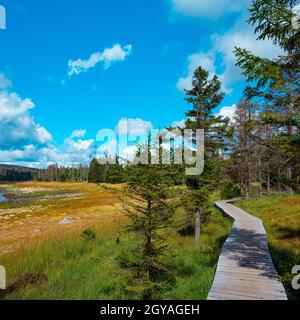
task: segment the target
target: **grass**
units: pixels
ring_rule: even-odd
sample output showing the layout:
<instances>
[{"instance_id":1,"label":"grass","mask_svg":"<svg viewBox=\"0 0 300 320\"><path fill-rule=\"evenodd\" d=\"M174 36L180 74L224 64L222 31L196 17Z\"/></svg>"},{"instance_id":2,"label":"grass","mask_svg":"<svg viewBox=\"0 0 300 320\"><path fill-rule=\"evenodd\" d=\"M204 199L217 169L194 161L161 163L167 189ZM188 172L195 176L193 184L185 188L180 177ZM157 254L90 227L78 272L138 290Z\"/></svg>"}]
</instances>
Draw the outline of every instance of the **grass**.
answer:
<instances>
[{"instance_id":1,"label":"grass","mask_svg":"<svg viewBox=\"0 0 300 320\"><path fill-rule=\"evenodd\" d=\"M135 239L130 235L119 234L126 224L126 219L121 211L119 200L109 188L101 187L92 184L72 183L36 183L30 182L1 186L1 190L7 190L15 195L16 203L0 204L0 247L2 252L8 249L5 254L0 255L0 264L6 267L9 285L17 282L23 284L4 298L9 299L139 299L140 295L127 292L126 288L130 283L130 274L119 266L119 256L135 243ZM156 299L206 299L213 280L216 266L222 246L231 228L231 222L222 216L217 210L213 209L208 223L203 226L200 242L195 245L191 236L182 236L175 230L168 239L169 248L165 260L176 279L176 283L157 295ZM279 196L236 202L238 206L263 220L268 236L270 250L274 263L290 299L300 299L299 291L291 289L292 267L300 262L300 196L292 195ZM41 281L23 281L28 274L42 274ZM58 225L58 221L66 217L73 217L76 221L69 225ZM95 232L96 237L83 237L83 233L88 227ZM179 210L176 218L180 218L184 212ZM39 228L42 232L34 233L34 228ZM115 243L118 236L121 240L120 244ZM22 203L16 202L22 198ZM123 188L119 185L114 188Z\"/></svg>"},{"instance_id":2,"label":"grass","mask_svg":"<svg viewBox=\"0 0 300 320\"><path fill-rule=\"evenodd\" d=\"M126 225L126 218L120 214L111 218L95 221L89 227L96 233L96 239L82 237L84 228L74 230L68 233L56 233L36 239L35 243L20 249L0 256L0 264L6 267L9 286L31 273L44 275L42 281L25 283L4 298L9 299L137 299L141 297L137 294L127 293L126 288L130 282L130 274L119 266L118 257L132 245L134 240L131 235L120 235L119 231ZM216 266L222 246L231 228L231 222L223 217L214 208L208 223L203 226L200 242L195 244L192 236L182 236L177 232L173 231L168 240L169 247L165 260L176 279L176 283L165 291L157 295L157 299L206 299L213 280ZM88 211L88 199L84 198L82 203L69 208L69 201L57 201L55 205L59 212L66 210L75 210L83 206ZM88 191L89 186L81 186L81 190L85 190L87 198L95 196L94 191ZM42 211L42 215L55 214L52 210L47 214L47 205ZM97 207L104 215L105 211L98 203ZM120 244L116 243L116 237L120 237ZM65 184L62 189L69 188ZM178 215L184 213L179 210ZM89 206L94 206L92 201ZM76 190L79 187L73 186Z\"/></svg>"},{"instance_id":3,"label":"grass","mask_svg":"<svg viewBox=\"0 0 300 320\"><path fill-rule=\"evenodd\" d=\"M199 244L193 244L193 239L182 237L177 234L175 238L172 239L174 251L173 257L170 257L170 262L176 274L176 286L162 297L165 299L182 299L201 300L206 299L214 278L217 262L223 245L231 229L231 222L225 218L215 209L213 209L208 223L203 227Z\"/></svg>"},{"instance_id":4,"label":"grass","mask_svg":"<svg viewBox=\"0 0 300 320\"><path fill-rule=\"evenodd\" d=\"M8 275L8 283L12 284L15 280L28 273L41 273L47 275L47 281L41 283L37 285L33 284L27 285L8 296L8 299L123 299L122 288L127 277L120 274L117 263L114 258L118 253L120 249L115 243L115 235L117 231L116 225L105 225L97 233L97 238L92 241L87 241L79 234L40 243L34 248L21 250L13 254L6 255L0 258L1 264L6 267Z\"/></svg>"},{"instance_id":5,"label":"grass","mask_svg":"<svg viewBox=\"0 0 300 320\"><path fill-rule=\"evenodd\" d=\"M0 185L0 191L4 191L6 195L11 201L8 203L0 203L0 252L12 252L21 248L31 246L35 246L36 241L47 238L47 239L68 233L79 232L88 227L101 222L109 220L117 220L121 214L119 200L115 194L103 188L93 184L81 183L28 182L24 183L12 183L8 185ZM71 219L73 223L66 225L60 225L59 222L66 218ZM115 188L119 188L118 184Z\"/></svg>"},{"instance_id":6,"label":"grass","mask_svg":"<svg viewBox=\"0 0 300 320\"><path fill-rule=\"evenodd\" d=\"M291 285L292 278L295 276L291 272L294 265L300 265L300 195L291 195L277 196L270 196L258 199L243 201L238 201L236 205L253 215L259 217L263 221L268 237L268 242L272 258L281 280L287 292L289 299L300 299L300 290L294 290Z\"/></svg>"}]
</instances>

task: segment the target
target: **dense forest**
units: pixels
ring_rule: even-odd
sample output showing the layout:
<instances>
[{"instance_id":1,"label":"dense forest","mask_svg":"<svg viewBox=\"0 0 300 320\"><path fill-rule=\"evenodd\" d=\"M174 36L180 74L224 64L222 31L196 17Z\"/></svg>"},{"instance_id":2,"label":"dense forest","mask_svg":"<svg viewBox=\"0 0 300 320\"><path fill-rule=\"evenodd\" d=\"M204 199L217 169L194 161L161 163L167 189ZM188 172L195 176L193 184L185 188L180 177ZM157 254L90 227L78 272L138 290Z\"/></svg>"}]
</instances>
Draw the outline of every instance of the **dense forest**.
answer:
<instances>
[{"instance_id":1,"label":"dense forest","mask_svg":"<svg viewBox=\"0 0 300 320\"><path fill-rule=\"evenodd\" d=\"M11 165L6 165L0 164L0 181L28 181L33 180L38 171L38 169L37 169L26 167Z\"/></svg>"}]
</instances>

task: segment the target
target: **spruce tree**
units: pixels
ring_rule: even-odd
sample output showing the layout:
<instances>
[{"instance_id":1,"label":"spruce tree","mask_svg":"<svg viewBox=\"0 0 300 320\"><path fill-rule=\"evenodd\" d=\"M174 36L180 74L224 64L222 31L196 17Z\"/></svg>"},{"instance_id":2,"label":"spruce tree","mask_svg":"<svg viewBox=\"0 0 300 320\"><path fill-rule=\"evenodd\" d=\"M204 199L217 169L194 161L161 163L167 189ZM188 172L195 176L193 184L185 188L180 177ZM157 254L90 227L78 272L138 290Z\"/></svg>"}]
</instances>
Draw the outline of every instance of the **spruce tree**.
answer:
<instances>
[{"instance_id":1,"label":"spruce tree","mask_svg":"<svg viewBox=\"0 0 300 320\"><path fill-rule=\"evenodd\" d=\"M95 157L91 162L90 164L88 176L88 182L94 183L98 183L103 182L103 177L102 166Z\"/></svg>"},{"instance_id":2,"label":"spruce tree","mask_svg":"<svg viewBox=\"0 0 300 320\"><path fill-rule=\"evenodd\" d=\"M224 147L228 138L233 134L229 125L229 119L216 114L216 109L223 100L224 94L221 90L222 85L218 77L215 75L210 79L209 73L201 67L198 67L194 73L192 83L192 88L186 91L185 89L186 101L193 106L186 114L187 118L186 123L186 129L204 129L206 158L216 158Z\"/></svg>"},{"instance_id":3,"label":"spruce tree","mask_svg":"<svg viewBox=\"0 0 300 320\"><path fill-rule=\"evenodd\" d=\"M217 114L216 109L223 100L224 94L221 90L222 85L220 79L215 75L210 77L209 73L200 66L194 72L191 89L185 90L186 100L192 107L186 114L187 118L186 123L186 129L204 129L204 134L205 158L204 171L201 176L196 176L186 177L186 183L191 193L183 197L188 213L192 210L195 214L195 241L198 241L200 236L201 222L204 218L208 200L208 190L214 190L220 182L222 175L222 167L223 160L221 155L222 151L226 153L226 145L229 139L231 139L233 133L229 118L225 118Z\"/></svg>"},{"instance_id":4,"label":"spruce tree","mask_svg":"<svg viewBox=\"0 0 300 320\"><path fill-rule=\"evenodd\" d=\"M278 0L274 1L264 0L254 0L250 9L250 18L248 22L255 26L255 32L258 36L259 41L267 39L271 40L282 49L284 54L273 60L256 56L245 48L236 48L237 65L241 67L246 78L254 84L254 86L245 88L245 96L249 99L262 103L261 119L266 125L275 127L279 134L268 141L268 145L279 150L279 155L278 163L286 164L281 169L285 171L283 183L288 187L296 189L299 184L300 132L300 28L295 28L295 14L293 10L294 6L299 4L299 0ZM277 171L281 171L280 167Z\"/></svg>"},{"instance_id":5,"label":"spruce tree","mask_svg":"<svg viewBox=\"0 0 300 320\"><path fill-rule=\"evenodd\" d=\"M171 229L171 223L174 212L174 205L171 201L169 187L173 184L172 177L164 165L160 164L153 165L149 164L136 164L130 166L127 170L128 174L126 192L123 201L126 214L130 221L127 231L134 233L137 240L136 245L130 253L136 257L136 262L132 265L127 263L123 264L130 269L133 275L133 280L131 286L127 288L128 291L141 294L143 299L149 299L159 296L159 292L165 289L170 275L168 269L163 261L163 257L166 253L167 247L166 239ZM149 163L151 163L151 135L146 145L140 147L138 153L147 152L149 156Z\"/></svg>"}]
</instances>

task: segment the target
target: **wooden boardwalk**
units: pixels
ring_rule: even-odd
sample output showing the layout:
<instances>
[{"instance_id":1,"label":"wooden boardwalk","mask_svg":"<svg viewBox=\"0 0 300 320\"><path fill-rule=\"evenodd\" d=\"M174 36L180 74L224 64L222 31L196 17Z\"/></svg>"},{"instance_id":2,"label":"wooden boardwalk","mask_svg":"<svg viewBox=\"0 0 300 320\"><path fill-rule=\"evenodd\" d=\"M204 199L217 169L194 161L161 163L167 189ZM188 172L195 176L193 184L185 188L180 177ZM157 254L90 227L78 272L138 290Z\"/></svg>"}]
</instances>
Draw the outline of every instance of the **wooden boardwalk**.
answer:
<instances>
[{"instance_id":1,"label":"wooden boardwalk","mask_svg":"<svg viewBox=\"0 0 300 320\"><path fill-rule=\"evenodd\" d=\"M234 220L233 228L223 247L218 263L214 281L207 300L287 300L287 296L284 289L283 285L276 279L278 275L272 261L268 247L265 229L261 220L230 204L229 201L218 201L215 204L218 209Z\"/></svg>"}]
</instances>

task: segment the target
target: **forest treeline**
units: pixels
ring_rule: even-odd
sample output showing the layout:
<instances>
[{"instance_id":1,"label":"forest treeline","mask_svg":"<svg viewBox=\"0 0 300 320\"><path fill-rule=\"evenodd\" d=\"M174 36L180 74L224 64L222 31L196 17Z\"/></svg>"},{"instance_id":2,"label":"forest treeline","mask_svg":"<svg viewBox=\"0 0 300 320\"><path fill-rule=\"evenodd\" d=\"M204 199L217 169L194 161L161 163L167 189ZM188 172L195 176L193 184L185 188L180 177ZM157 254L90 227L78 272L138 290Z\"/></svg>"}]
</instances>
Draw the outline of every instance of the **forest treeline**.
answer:
<instances>
[{"instance_id":1,"label":"forest treeline","mask_svg":"<svg viewBox=\"0 0 300 320\"><path fill-rule=\"evenodd\" d=\"M38 171L38 169L31 168L27 167L11 165L8 165L0 164L0 181L25 181L29 181L34 179L35 175Z\"/></svg>"}]
</instances>

